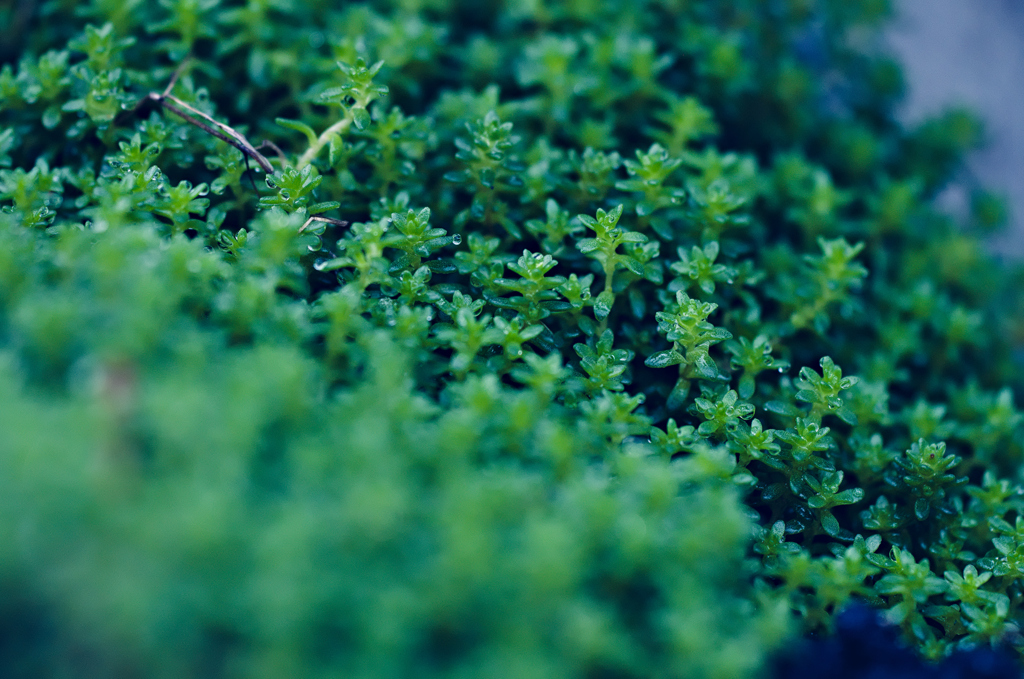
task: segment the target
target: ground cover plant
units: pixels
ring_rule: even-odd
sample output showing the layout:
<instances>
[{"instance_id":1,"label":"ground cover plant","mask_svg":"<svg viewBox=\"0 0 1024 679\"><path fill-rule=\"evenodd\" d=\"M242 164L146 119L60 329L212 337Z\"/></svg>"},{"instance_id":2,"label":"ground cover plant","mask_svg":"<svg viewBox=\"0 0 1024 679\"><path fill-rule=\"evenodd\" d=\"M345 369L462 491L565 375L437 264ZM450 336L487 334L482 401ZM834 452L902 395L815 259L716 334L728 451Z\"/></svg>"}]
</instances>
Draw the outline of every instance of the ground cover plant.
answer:
<instances>
[{"instance_id":1,"label":"ground cover plant","mask_svg":"<svg viewBox=\"0 0 1024 679\"><path fill-rule=\"evenodd\" d=\"M64 2L18 2L0 18L16 30L0 50L0 304L0 660L7 676L138 677L746 677L765 671L766 657L804 634L826 634L851 601L877 608L919 655L934 662L959 649L1020 645L1024 573L1020 410L1021 274L986 253L983 237L1006 221L1001 201L973 186L969 211L957 220L931 207L983 133L969 113L948 110L909 130L893 119L903 82L877 41L890 7L882 0L592 0L573 2L194 0Z\"/></svg>"}]
</instances>

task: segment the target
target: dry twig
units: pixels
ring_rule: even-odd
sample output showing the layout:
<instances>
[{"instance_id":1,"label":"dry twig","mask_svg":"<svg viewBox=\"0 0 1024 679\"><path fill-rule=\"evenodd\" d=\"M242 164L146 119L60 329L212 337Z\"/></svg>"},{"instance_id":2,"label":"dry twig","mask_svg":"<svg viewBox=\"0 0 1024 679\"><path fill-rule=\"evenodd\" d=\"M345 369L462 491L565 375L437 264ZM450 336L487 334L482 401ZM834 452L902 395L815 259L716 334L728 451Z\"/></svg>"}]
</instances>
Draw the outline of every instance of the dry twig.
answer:
<instances>
[{"instance_id":1,"label":"dry twig","mask_svg":"<svg viewBox=\"0 0 1024 679\"><path fill-rule=\"evenodd\" d=\"M309 217L299 230L299 234L303 231L314 221L327 223L339 226L348 226L349 222L342 220L317 215Z\"/></svg>"},{"instance_id":2,"label":"dry twig","mask_svg":"<svg viewBox=\"0 0 1024 679\"><path fill-rule=\"evenodd\" d=\"M248 170L248 159L252 158L267 174L272 174L274 169L269 160L258 151L243 135L227 125L216 120L174 96L170 93L188 63L187 57L176 70L166 88L162 93L150 92L135 106L136 111L145 101L153 101L195 126L235 147L244 154ZM270 142L264 141L261 147L268 146L274 149L283 160L284 157L280 150ZM250 175L254 190L258 192L255 182Z\"/></svg>"}]
</instances>

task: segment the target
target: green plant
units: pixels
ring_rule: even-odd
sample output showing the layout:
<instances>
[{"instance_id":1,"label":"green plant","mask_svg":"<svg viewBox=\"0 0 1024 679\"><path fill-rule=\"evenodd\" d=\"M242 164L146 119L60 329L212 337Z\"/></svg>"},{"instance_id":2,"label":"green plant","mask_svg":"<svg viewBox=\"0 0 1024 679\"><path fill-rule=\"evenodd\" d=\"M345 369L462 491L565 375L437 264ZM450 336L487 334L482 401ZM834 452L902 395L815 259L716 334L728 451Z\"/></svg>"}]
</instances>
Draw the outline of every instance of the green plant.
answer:
<instances>
[{"instance_id":1,"label":"green plant","mask_svg":"<svg viewBox=\"0 0 1024 679\"><path fill-rule=\"evenodd\" d=\"M0 625L12 642L0 655L14 676L402 676L751 677L791 633L828 630L837 611L857 599L881 609L921 654L935 660L959 647L1016 642L1024 598L1020 413L1021 273L986 256L982 242L1004 213L983 193L967 225L928 207L978 137L975 121L956 111L907 130L893 119L899 69L852 37L876 30L889 9L875 0L491 3L381 0L363 3L169 0L150 4L46 0L21 40L21 60L0 66L0 530L9 549L0 556Z\"/></svg>"}]
</instances>

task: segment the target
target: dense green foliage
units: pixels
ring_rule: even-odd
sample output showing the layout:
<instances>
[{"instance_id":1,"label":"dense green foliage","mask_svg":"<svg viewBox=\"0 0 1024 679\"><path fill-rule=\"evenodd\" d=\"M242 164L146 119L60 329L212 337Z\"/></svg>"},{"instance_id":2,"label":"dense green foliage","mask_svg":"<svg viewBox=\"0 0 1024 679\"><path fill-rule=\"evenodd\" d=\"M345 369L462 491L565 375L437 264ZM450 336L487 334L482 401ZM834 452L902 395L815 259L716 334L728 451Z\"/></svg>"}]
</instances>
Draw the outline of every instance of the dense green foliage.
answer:
<instances>
[{"instance_id":1,"label":"dense green foliage","mask_svg":"<svg viewBox=\"0 0 1024 679\"><path fill-rule=\"evenodd\" d=\"M597 0L556 2L213 0L32 2L11 49L20 55L0 68L0 530L0 656L14 676L750 677L787 634L824 629L852 598L880 608L929 659L960 647L1014 640L1024 611L1024 498L1019 484L1024 416L1015 405L1023 325L1017 276L985 254L982 238L1004 220L1001 203L979 190L961 224L929 207L982 133L969 114L953 110L908 131L891 115L902 89L899 68L875 48L878 27L889 14L885 0Z\"/></svg>"}]
</instances>

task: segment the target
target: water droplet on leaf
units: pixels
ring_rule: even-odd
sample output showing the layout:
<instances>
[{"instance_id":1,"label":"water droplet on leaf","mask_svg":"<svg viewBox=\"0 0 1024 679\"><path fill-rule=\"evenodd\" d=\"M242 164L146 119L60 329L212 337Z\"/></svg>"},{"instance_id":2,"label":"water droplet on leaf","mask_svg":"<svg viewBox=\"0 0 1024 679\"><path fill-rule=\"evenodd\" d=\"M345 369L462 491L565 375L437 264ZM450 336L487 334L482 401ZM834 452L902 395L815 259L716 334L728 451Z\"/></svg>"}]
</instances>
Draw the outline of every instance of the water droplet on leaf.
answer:
<instances>
[{"instance_id":1,"label":"water droplet on leaf","mask_svg":"<svg viewBox=\"0 0 1024 679\"><path fill-rule=\"evenodd\" d=\"M314 268L318 271L323 271L331 260L323 258L318 258L314 263Z\"/></svg>"},{"instance_id":2,"label":"water droplet on leaf","mask_svg":"<svg viewBox=\"0 0 1024 679\"><path fill-rule=\"evenodd\" d=\"M462 242L462 235L457 233L452 236L452 244L457 246L461 244Z\"/></svg>"}]
</instances>

